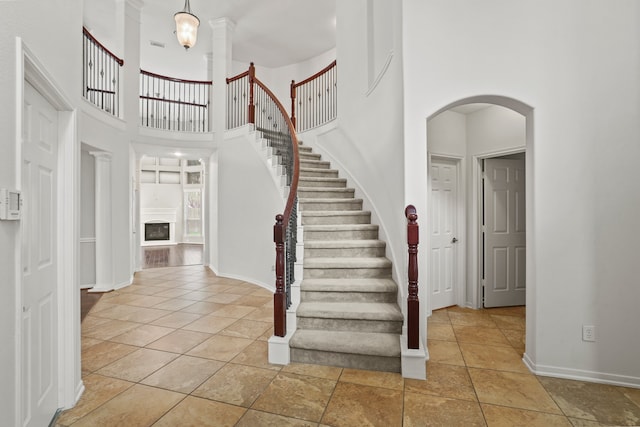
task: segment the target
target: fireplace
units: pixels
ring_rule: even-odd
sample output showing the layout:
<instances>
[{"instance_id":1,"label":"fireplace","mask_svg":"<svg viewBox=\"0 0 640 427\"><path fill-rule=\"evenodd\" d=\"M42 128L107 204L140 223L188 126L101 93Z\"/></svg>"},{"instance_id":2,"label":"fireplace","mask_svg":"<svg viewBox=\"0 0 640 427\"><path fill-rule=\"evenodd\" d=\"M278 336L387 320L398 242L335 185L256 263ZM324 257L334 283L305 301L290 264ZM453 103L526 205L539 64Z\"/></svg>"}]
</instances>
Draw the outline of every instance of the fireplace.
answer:
<instances>
[{"instance_id":1,"label":"fireplace","mask_svg":"<svg viewBox=\"0 0 640 427\"><path fill-rule=\"evenodd\" d=\"M176 209L166 208L143 208L141 211L141 222L140 227L141 233L141 246L149 246L172 245L177 244L175 236L176 236L175 228L176 228L177 213Z\"/></svg>"},{"instance_id":2,"label":"fireplace","mask_svg":"<svg viewBox=\"0 0 640 427\"><path fill-rule=\"evenodd\" d=\"M167 222L164 223L148 223L144 224L145 228L145 241L170 241L170 224Z\"/></svg>"}]
</instances>

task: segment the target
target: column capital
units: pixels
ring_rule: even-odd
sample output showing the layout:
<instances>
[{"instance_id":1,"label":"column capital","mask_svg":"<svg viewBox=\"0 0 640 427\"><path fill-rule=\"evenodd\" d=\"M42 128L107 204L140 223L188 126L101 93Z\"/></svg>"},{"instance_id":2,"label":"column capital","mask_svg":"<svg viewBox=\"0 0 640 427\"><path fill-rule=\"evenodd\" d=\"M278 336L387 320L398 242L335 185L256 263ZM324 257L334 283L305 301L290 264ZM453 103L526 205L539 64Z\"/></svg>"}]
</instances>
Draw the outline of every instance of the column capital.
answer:
<instances>
[{"instance_id":1,"label":"column capital","mask_svg":"<svg viewBox=\"0 0 640 427\"><path fill-rule=\"evenodd\" d=\"M208 22L210 26L213 30L224 29L226 29L230 31L234 31L236 26L236 23L232 20L228 18L224 17L223 18L219 18L210 20Z\"/></svg>"},{"instance_id":2,"label":"column capital","mask_svg":"<svg viewBox=\"0 0 640 427\"><path fill-rule=\"evenodd\" d=\"M90 151L89 154L93 156L97 159L106 160L104 161L109 161L112 159L112 155L110 152L100 151Z\"/></svg>"}]
</instances>

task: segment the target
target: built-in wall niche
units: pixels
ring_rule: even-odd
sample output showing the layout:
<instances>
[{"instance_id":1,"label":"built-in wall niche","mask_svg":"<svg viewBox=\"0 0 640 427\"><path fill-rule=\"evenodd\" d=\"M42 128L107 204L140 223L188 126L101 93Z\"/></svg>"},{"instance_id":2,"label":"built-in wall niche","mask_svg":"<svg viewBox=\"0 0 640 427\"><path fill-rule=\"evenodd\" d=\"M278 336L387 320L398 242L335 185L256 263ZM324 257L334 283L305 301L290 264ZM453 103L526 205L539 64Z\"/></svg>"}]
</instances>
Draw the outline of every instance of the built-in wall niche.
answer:
<instances>
[{"instance_id":1,"label":"built-in wall niche","mask_svg":"<svg viewBox=\"0 0 640 427\"><path fill-rule=\"evenodd\" d=\"M140 165L140 183L166 184L202 185L202 163L198 160L184 160L176 158L170 158L143 156Z\"/></svg>"}]
</instances>

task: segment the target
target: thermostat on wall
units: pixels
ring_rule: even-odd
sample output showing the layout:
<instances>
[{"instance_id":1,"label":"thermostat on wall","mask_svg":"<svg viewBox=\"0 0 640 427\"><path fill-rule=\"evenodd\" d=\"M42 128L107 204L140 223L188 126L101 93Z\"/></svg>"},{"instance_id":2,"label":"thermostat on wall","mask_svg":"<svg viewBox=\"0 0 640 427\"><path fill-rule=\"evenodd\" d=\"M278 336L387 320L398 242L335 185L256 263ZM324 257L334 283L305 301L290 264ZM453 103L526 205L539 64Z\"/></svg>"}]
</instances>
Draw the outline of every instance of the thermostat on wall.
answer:
<instances>
[{"instance_id":1,"label":"thermostat on wall","mask_svg":"<svg viewBox=\"0 0 640 427\"><path fill-rule=\"evenodd\" d=\"M21 194L19 191L6 189L2 188L4 189L0 189L0 220L19 220L21 216Z\"/></svg>"}]
</instances>

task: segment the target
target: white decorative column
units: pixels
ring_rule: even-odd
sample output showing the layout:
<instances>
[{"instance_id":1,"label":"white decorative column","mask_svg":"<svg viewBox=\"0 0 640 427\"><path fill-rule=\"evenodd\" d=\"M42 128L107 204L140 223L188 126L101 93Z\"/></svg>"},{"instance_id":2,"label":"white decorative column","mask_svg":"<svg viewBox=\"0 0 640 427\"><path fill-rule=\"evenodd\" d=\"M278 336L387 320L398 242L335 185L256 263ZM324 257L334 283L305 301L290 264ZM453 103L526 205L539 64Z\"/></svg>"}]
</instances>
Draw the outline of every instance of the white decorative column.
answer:
<instances>
[{"instance_id":1,"label":"white decorative column","mask_svg":"<svg viewBox=\"0 0 640 427\"><path fill-rule=\"evenodd\" d=\"M122 68L121 83L120 89L121 95L122 117L127 125L127 129L132 138L137 135L139 119L140 63L140 40L141 10L144 6L144 1L140 0L116 0L116 27L122 31L117 34L123 35L121 40L124 64Z\"/></svg>"},{"instance_id":2,"label":"white decorative column","mask_svg":"<svg viewBox=\"0 0 640 427\"><path fill-rule=\"evenodd\" d=\"M214 141L221 142L224 137L224 131L226 127L226 88L226 78L231 77L232 65L232 37L235 27L235 23L227 18L221 18L209 21L212 31L212 52L211 59L209 63L211 77L213 82L212 95L212 109L213 113L212 128L214 132Z\"/></svg>"},{"instance_id":3,"label":"white decorative column","mask_svg":"<svg viewBox=\"0 0 640 427\"><path fill-rule=\"evenodd\" d=\"M89 153L95 157L95 226L96 248L96 285L88 292L106 292L114 289L113 266L111 209L112 205L111 182L111 154L107 152L94 151Z\"/></svg>"}]
</instances>

